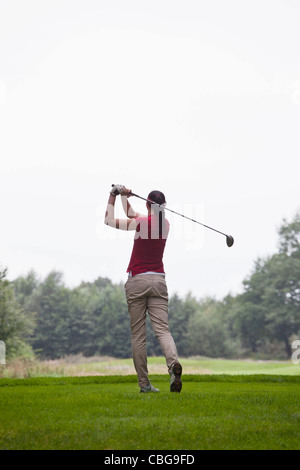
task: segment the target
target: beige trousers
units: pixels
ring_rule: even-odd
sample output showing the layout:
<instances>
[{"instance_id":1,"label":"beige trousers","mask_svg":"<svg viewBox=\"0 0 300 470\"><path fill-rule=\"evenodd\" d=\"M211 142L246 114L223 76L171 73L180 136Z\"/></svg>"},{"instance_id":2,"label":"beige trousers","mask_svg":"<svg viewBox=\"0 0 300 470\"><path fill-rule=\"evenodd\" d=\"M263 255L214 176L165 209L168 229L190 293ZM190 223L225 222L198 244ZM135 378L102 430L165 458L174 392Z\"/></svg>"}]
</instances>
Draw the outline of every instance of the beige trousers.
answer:
<instances>
[{"instance_id":1,"label":"beige trousers","mask_svg":"<svg viewBox=\"0 0 300 470\"><path fill-rule=\"evenodd\" d=\"M176 347L168 325L168 292L165 277L158 274L141 274L128 279L125 285L126 296L130 318L131 332L131 342L134 366L137 373L139 386L142 387L149 385L147 361L146 340L146 312L148 311L153 330L165 357L169 373L173 364L178 361L178 357Z\"/></svg>"}]
</instances>

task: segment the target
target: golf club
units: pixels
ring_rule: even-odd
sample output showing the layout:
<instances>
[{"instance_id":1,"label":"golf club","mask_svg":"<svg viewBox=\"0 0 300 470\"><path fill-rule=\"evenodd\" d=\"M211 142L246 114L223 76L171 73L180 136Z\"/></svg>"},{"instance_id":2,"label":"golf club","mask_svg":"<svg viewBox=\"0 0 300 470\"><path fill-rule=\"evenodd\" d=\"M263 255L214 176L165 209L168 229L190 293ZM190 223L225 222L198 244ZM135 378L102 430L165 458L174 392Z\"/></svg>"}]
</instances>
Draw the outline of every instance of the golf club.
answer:
<instances>
[{"instance_id":1,"label":"golf club","mask_svg":"<svg viewBox=\"0 0 300 470\"><path fill-rule=\"evenodd\" d=\"M200 225L208 229L212 230L225 236L226 238L226 243L228 247L232 247L234 243L234 238L230 235L228 235L218 230L193 219L177 212L166 207L163 208L168 211L184 218ZM131 191L131 196L135 196L136 197L152 204L154 204L160 207L161 205L153 201L149 200L146 198L140 196L132 192ZM115 186L113 183L111 187Z\"/></svg>"}]
</instances>

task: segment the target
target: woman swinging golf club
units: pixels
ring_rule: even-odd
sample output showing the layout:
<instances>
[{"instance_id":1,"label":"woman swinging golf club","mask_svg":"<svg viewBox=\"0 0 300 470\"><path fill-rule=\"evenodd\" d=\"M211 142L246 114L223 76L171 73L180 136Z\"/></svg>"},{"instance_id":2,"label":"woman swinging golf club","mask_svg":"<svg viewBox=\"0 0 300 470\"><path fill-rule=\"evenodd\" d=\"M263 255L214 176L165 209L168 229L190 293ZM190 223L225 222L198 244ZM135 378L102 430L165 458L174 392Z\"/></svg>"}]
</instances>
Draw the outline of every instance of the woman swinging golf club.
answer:
<instances>
[{"instance_id":1,"label":"woman swinging golf club","mask_svg":"<svg viewBox=\"0 0 300 470\"><path fill-rule=\"evenodd\" d=\"M152 191L146 201L147 215L141 215L133 210L128 200L132 191L121 185L114 185L110 192L104 223L117 229L135 231L133 248L127 271L128 277L125 288L127 302L130 319L133 360L141 392L159 392L150 382L148 376L146 342L146 312L148 312L154 332L164 354L170 376L170 391L180 393L182 386L181 378L182 368L179 362L176 347L168 325L168 295L163 262L163 255L169 230L169 223L164 214L165 195L159 191ZM123 219L115 218L114 207L117 194L121 195L122 204L127 218Z\"/></svg>"}]
</instances>

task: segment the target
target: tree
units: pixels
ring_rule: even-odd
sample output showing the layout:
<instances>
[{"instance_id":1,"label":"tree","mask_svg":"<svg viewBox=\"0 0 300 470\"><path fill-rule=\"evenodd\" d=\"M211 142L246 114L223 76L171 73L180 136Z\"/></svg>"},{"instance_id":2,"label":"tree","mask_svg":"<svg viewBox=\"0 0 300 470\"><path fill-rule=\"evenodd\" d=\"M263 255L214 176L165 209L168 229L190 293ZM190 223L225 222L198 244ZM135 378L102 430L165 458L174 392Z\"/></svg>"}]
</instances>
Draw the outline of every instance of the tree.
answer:
<instances>
[{"instance_id":1,"label":"tree","mask_svg":"<svg viewBox=\"0 0 300 470\"><path fill-rule=\"evenodd\" d=\"M188 343L189 345L187 351L189 354L206 356L211 357L232 357L235 345L233 345L229 334L226 318L225 320L224 306L223 303L211 298L207 298L200 301L197 309L195 313L190 319L188 326Z\"/></svg>"},{"instance_id":2,"label":"tree","mask_svg":"<svg viewBox=\"0 0 300 470\"><path fill-rule=\"evenodd\" d=\"M123 286L119 285L120 286L115 285L114 287L106 287L103 291L103 296L105 300L100 319L99 337L98 341L100 354L111 355L115 357L127 358L131 356L131 342L130 323L126 300L124 294Z\"/></svg>"},{"instance_id":3,"label":"tree","mask_svg":"<svg viewBox=\"0 0 300 470\"><path fill-rule=\"evenodd\" d=\"M13 284L6 279L7 275L7 268L0 272L0 339L5 342L7 358L26 354L32 355L32 351L28 343L34 328L34 314L26 313L18 303L14 294Z\"/></svg>"},{"instance_id":4,"label":"tree","mask_svg":"<svg viewBox=\"0 0 300 470\"><path fill-rule=\"evenodd\" d=\"M295 215L294 219L290 223L284 218L282 224L278 231L280 237L279 248L279 252L288 255L286 256L291 256L299 258L300 256L300 212Z\"/></svg>"},{"instance_id":5,"label":"tree","mask_svg":"<svg viewBox=\"0 0 300 470\"><path fill-rule=\"evenodd\" d=\"M33 293L38 287L40 283L38 279L37 275L33 269L25 276L21 276L14 280L12 284L14 289L14 293L17 301L25 310L31 310L30 300Z\"/></svg>"},{"instance_id":6,"label":"tree","mask_svg":"<svg viewBox=\"0 0 300 470\"><path fill-rule=\"evenodd\" d=\"M195 297L193 297L191 293L188 293L183 300L176 293L170 298L169 307L169 322L170 330L173 336L179 356L186 356L189 348L189 335L188 337L189 322L190 318L194 316L195 312L199 309L199 304Z\"/></svg>"},{"instance_id":7,"label":"tree","mask_svg":"<svg viewBox=\"0 0 300 470\"><path fill-rule=\"evenodd\" d=\"M66 350L65 354L76 354L81 353L85 356L91 356L99 352L98 344L99 328L99 320L104 303L103 295L101 294L102 288L100 288L94 283L81 283L81 285L70 292L67 325L67 331L68 339L66 343Z\"/></svg>"},{"instance_id":8,"label":"tree","mask_svg":"<svg viewBox=\"0 0 300 470\"><path fill-rule=\"evenodd\" d=\"M265 290L263 302L267 309L266 320L268 330L270 335L274 338L284 343L287 357L291 357L292 352L291 345L291 336L300 332L300 228L300 213L297 213L294 218L290 223L284 219L282 224L278 231L280 237L279 246L279 253L273 255L266 265L269 283Z\"/></svg>"},{"instance_id":9,"label":"tree","mask_svg":"<svg viewBox=\"0 0 300 470\"><path fill-rule=\"evenodd\" d=\"M267 311L266 316L266 325L270 336L284 343L287 357L291 357L292 352L291 345L291 336L300 332L300 258L297 256L289 255L285 253L281 253L273 256L268 264L268 271L269 283L264 294L263 303Z\"/></svg>"},{"instance_id":10,"label":"tree","mask_svg":"<svg viewBox=\"0 0 300 470\"><path fill-rule=\"evenodd\" d=\"M291 337L300 331L300 245L299 241L300 235L300 215L298 213L290 224L285 219L278 231L280 237L279 244L279 252L263 260L258 260L255 265L255 270L248 279L244 281L245 291L240 297L241 311L235 321L239 326L240 334L245 344L251 347L252 352L256 352L265 340L283 342L287 357L291 357Z\"/></svg>"},{"instance_id":11,"label":"tree","mask_svg":"<svg viewBox=\"0 0 300 470\"><path fill-rule=\"evenodd\" d=\"M232 319L233 324L233 328L236 333L241 339L243 348L250 351L252 353L257 353L265 341L267 333L266 328L266 307L264 303L264 298L266 287L268 282L267 268L268 260L258 259L255 263L254 271L252 273L243 283L244 287L244 293L236 297L236 305L235 314Z\"/></svg>"},{"instance_id":12,"label":"tree","mask_svg":"<svg viewBox=\"0 0 300 470\"><path fill-rule=\"evenodd\" d=\"M69 302L69 291L64 285L62 279L62 273L54 271L53 270L39 286L34 293L34 301L37 314L37 324L34 334L33 345L34 349L40 353L41 357L54 359L61 357L66 354L66 346L68 343L68 324Z\"/></svg>"}]
</instances>

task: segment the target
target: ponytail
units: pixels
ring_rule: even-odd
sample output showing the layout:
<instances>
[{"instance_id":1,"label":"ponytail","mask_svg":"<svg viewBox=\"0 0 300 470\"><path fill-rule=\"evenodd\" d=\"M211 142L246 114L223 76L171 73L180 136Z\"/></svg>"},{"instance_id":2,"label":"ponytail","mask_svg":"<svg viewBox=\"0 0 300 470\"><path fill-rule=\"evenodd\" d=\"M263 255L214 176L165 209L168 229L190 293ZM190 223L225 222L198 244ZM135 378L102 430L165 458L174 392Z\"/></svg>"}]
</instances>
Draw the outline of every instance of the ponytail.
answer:
<instances>
[{"instance_id":1,"label":"ponytail","mask_svg":"<svg viewBox=\"0 0 300 470\"><path fill-rule=\"evenodd\" d=\"M158 191L154 191L150 192L148 196L149 205L151 205L151 202L156 203L152 205L156 213L156 211L158 211L159 219L159 238L161 239L163 236L163 229L165 226L165 212L164 208L166 205L166 201L165 196L162 192Z\"/></svg>"}]
</instances>

